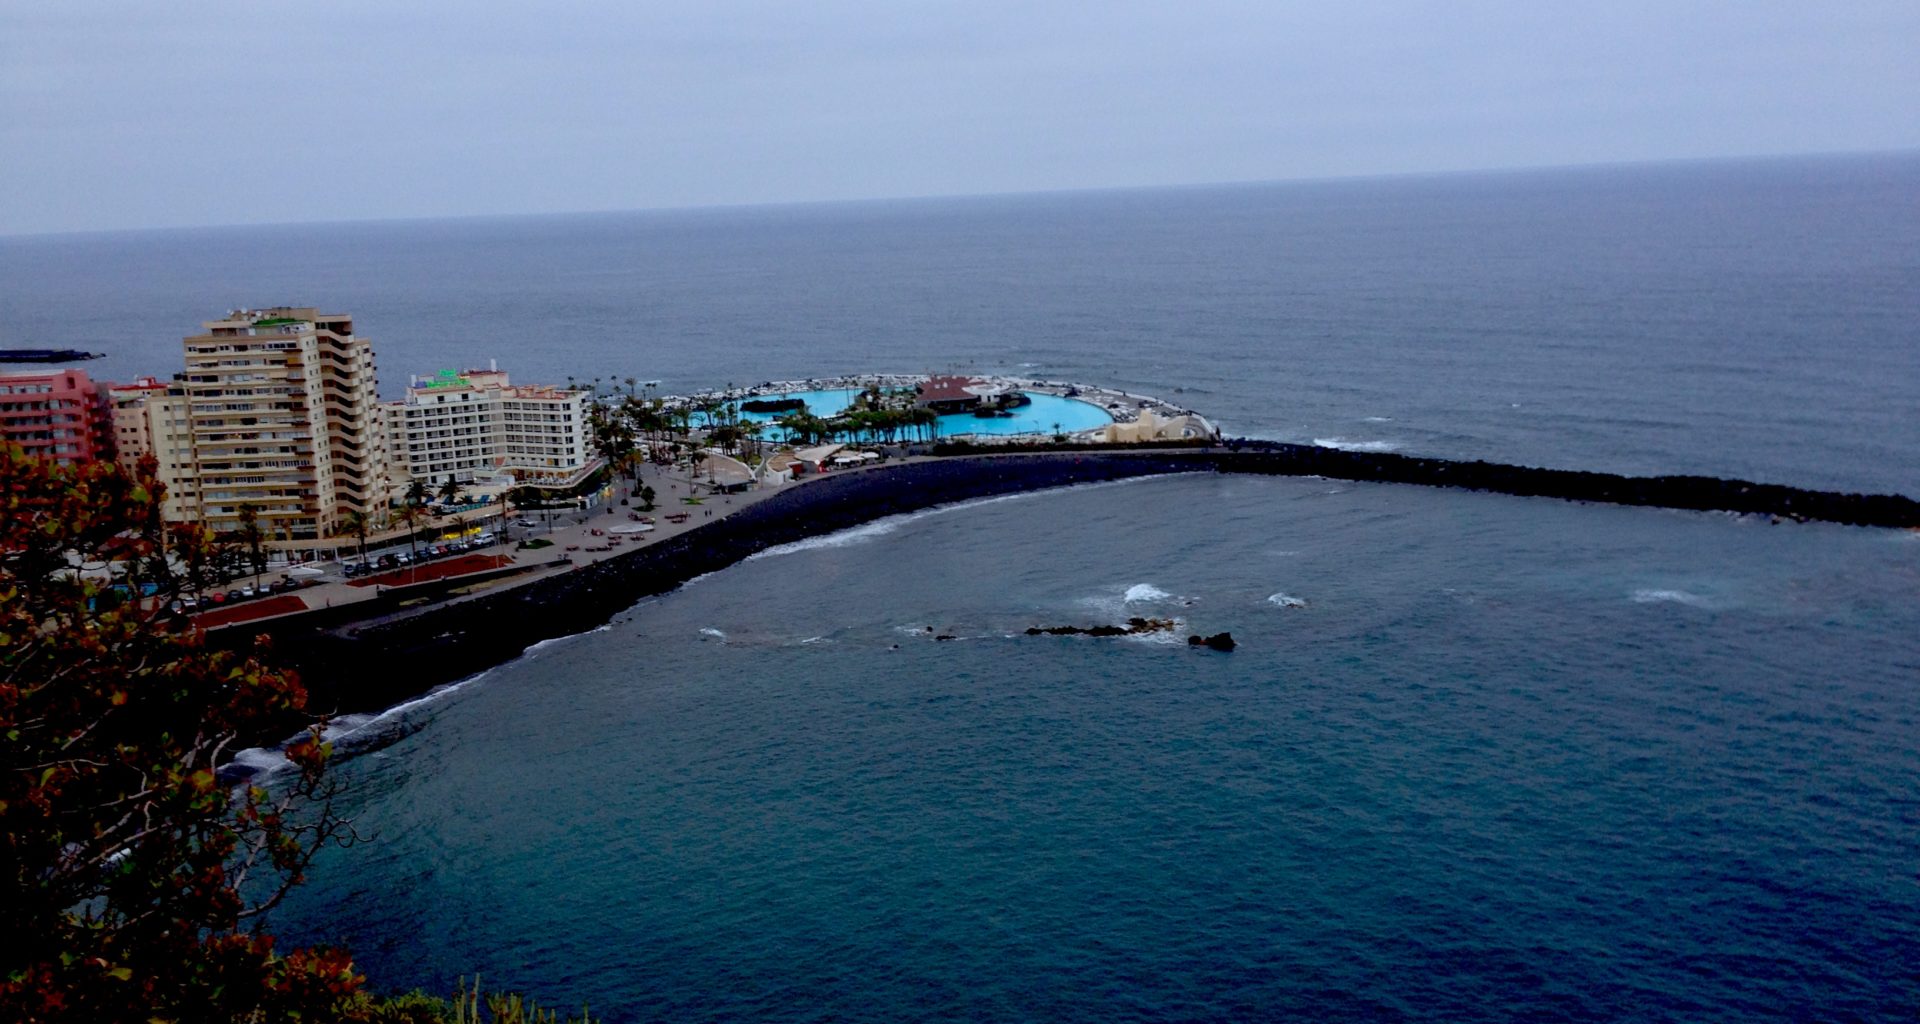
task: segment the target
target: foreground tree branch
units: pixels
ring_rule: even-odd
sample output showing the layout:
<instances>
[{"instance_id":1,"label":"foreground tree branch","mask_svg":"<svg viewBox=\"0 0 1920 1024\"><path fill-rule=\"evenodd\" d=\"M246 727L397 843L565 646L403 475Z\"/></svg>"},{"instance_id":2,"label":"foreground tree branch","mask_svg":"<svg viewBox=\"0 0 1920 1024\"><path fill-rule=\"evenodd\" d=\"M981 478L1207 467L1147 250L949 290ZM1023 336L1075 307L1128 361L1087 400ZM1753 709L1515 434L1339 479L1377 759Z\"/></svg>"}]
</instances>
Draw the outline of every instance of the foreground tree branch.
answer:
<instances>
[{"instance_id":1,"label":"foreground tree branch","mask_svg":"<svg viewBox=\"0 0 1920 1024\"><path fill-rule=\"evenodd\" d=\"M289 748L284 784L235 790L218 779L219 761L240 739L304 709L306 694L293 674L273 668L267 651L213 651L165 610L182 583L168 566L202 567L223 561L211 535L195 528L165 533L151 465L132 473L110 464L63 467L0 445L0 904L10 917L0 940L0 1020L28 1022L203 1021L355 1018L365 1006L350 959L336 950L276 950L271 936L241 928L301 880L319 846L352 836L332 811L327 749L316 730Z\"/></svg>"}]
</instances>

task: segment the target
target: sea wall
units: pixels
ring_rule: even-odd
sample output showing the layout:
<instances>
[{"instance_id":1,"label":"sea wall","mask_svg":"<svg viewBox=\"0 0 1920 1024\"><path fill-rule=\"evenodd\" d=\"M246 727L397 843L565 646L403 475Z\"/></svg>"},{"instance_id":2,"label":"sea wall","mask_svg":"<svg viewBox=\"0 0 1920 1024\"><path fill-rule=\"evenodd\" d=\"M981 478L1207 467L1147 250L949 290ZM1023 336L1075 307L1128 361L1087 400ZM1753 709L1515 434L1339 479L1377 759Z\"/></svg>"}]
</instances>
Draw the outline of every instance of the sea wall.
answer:
<instances>
[{"instance_id":1,"label":"sea wall","mask_svg":"<svg viewBox=\"0 0 1920 1024\"><path fill-rule=\"evenodd\" d=\"M1608 503L1738 512L1886 527L1920 527L1920 503L1897 495L1850 495L1703 477L1632 477L1267 443L1245 443L1216 448L1117 451L1067 446L1058 451L964 456L883 466L811 480L678 536L558 575L475 597L343 626L293 621L270 625L280 655L304 673L315 710L360 711L384 707L510 659L535 642L594 629L637 601L776 545L855 526L878 518L962 500L1060 486L1180 472L1232 472L1419 484Z\"/></svg>"},{"instance_id":2,"label":"sea wall","mask_svg":"<svg viewBox=\"0 0 1920 1024\"><path fill-rule=\"evenodd\" d=\"M1279 475L1314 475L1346 480L1407 483L1603 503L1778 516L1798 520L1817 520L1851 525L1902 528L1920 527L1920 503L1901 495L1869 495L1819 491L1742 480L1697 476L1634 477L1608 473L1548 469L1478 461L1464 461L1265 442L1228 442L1226 451L1211 457L1219 470Z\"/></svg>"}]
</instances>

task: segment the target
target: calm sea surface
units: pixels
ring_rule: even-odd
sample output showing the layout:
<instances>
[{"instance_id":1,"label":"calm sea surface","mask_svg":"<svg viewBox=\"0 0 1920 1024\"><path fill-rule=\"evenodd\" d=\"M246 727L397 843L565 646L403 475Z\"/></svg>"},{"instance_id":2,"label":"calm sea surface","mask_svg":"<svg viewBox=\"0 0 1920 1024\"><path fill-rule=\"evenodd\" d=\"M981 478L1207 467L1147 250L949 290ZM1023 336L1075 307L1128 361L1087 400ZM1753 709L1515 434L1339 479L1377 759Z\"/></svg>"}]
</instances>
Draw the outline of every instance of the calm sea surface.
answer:
<instances>
[{"instance_id":1,"label":"calm sea surface","mask_svg":"<svg viewBox=\"0 0 1920 1024\"><path fill-rule=\"evenodd\" d=\"M329 854L273 923L294 940L345 940L378 987L447 990L461 973L628 1020L1141 1020L1256 1019L1912 1020L1920 1001L1920 540L1916 535L1329 481L1191 477L1066 490L935 510L765 555L627 611L608 629L553 643L429 700L357 726L351 809L377 841ZM110 378L177 369L179 335L230 306L309 302L351 312L377 344L389 393L406 375L496 358L523 380L658 378L671 390L871 369L996 371L1104 383L1186 401L1240 434L1579 468L1732 475L1808 486L1920 492L1920 156L795 208L0 239L0 345L75 345L113 353L92 367ZM1147 641L1024 636L1026 626L1115 622L1132 614L1177 617L1184 633L1231 630L1242 646L1230 655Z\"/></svg>"},{"instance_id":2,"label":"calm sea surface","mask_svg":"<svg viewBox=\"0 0 1920 1024\"><path fill-rule=\"evenodd\" d=\"M1419 179L685 212L0 238L0 346L77 346L111 353L88 367L113 379L180 369L180 337L231 307L311 303L354 314L359 331L375 339L387 394L397 395L408 375L497 360L526 381L660 379L670 391L859 371L977 370L1092 381L1185 401L1243 435L1632 473L1695 472L1814 486L1920 493L1920 153L1901 156L1650 167Z\"/></svg>"}]
</instances>

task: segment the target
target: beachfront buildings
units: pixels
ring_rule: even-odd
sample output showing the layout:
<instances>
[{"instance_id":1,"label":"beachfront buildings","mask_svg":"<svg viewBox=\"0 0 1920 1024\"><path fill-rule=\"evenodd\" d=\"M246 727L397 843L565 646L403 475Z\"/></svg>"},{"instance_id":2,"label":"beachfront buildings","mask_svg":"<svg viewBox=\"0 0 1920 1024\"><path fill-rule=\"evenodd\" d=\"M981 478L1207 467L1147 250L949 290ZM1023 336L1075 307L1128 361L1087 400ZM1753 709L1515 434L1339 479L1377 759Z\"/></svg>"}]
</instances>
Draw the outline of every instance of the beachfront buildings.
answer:
<instances>
[{"instance_id":1,"label":"beachfront buildings","mask_svg":"<svg viewBox=\"0 0 1920 1024\"><path fill-rule=\"evenodd\" d=\"M491 368L457 373L450 370L411 381L404 398L384 405L386 427L396 483L416 480L433 487L450 479L461 484L505 472L527 483L549 486L571 485L597 465L589 440L588 413L589 391L511 384L506 372Z\"/></svg>"},{"instance_id":2,"label":"beachfront buildings","mask_svg":"<svg viewBox=\"0 0 1920 1024\"><path fill-rule=\"evenodd\" d=\"M141 459L150 455L155 461L155 476L165 489L161 515L170 522L186 522L196 518L194 467L196 463L184 390L177 384L145 376L127 384L115 384L108 389L117 462L130 471L136 468Z\"/></svg>"},{"instance_id":3,"label":"beachfront buildings","mask_svg":"<svg viewBox=\"0 0 1920 1024\"><path fill-rule=\"evenodd\" d=\"M28 453L68 463L113 458L113 439L107 391L83 370L63 369L50 371L0 374L0 438L20 444Z\"/></svg>"},{"instance_id":4,"label":"beachfront buildings","mask_svg":"<svg viewBox=\"0 0 1920 1024\"><path fill-rule=\"evenodd\" d=\"M185 367L152 415L175 419L149 443L191 451L176 460L179 477L169 483L185 520L198 521L220 533L238 529L245 509L251 506L267 539L289 541L318 539L339 533L349 512L384 520L389 503L384 435L379 427L375 364L370 340L354 334L350 315L323 314L313 307L279 307L260 310L238 310L204 325L204 333L184 338Z\"/></svg>"}]
</instances>

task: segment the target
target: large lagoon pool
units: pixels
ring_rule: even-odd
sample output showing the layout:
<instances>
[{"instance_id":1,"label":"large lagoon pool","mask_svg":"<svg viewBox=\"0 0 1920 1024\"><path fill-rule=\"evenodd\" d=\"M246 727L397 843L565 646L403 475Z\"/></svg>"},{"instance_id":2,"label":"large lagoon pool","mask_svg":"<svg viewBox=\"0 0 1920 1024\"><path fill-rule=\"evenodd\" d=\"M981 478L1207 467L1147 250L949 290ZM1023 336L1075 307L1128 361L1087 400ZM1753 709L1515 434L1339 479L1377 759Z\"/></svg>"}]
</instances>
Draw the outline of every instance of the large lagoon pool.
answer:
<instances>
[{"instance_id":1,"label":"large lagoon pool","mask_svg":"<svg viewBox=\"0 0 1920 1024\"><path fill-rule=\"evenodd\" d=\"M1073 433L1103 426L1114 421L1105 410L1088 402L1037 392L1023 392L1031 400L1030 404L1014 409L1008 417L982 418L967 414L944 415L939 419L938 436L944 438L969 434L1003 436L1030 434ZM831 417L845 410L862 390L852 388L801 391L757 396L760 400L799 399L806 402L809 412L816 416ZM741 418L752 422L769 423L787 414L741 412ZM783 432L773 427L761 436L777 438Z\"/></svg>"}]
</instances>

